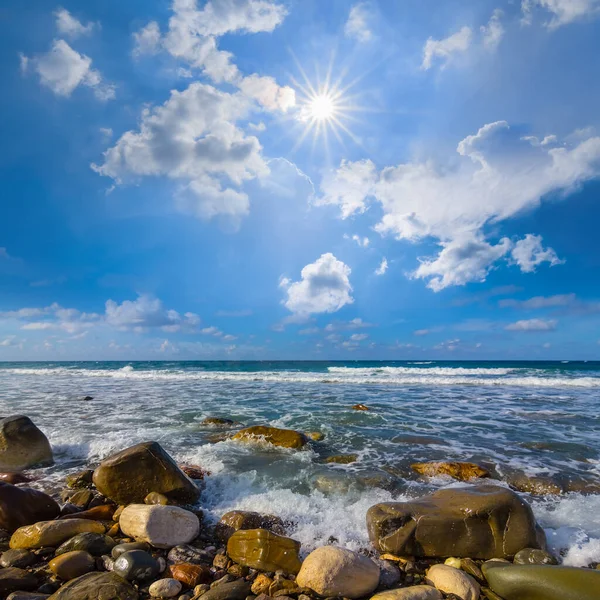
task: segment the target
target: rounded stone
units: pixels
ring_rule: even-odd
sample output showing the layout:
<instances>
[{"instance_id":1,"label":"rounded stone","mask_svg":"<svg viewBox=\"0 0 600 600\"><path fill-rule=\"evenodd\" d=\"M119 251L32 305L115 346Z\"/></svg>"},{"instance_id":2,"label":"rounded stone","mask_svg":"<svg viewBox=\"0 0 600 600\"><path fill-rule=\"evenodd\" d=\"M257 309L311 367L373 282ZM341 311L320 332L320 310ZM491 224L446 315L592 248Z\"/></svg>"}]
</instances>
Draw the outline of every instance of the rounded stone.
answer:
<instances>
[{"instance_id":1,"label":"rounded stone","mask_svg":"<svg viewBox=\"0 0 600 600\"><path fill-rule=\"evenodd\" d=\"M37 557L29 551L24 549L11 549L4 552L0 557L0 567L11 567L24 568L33 564L37 561Z\"/></svg>"},{"instance_id":2,"label":"rounded stone","mask_svg":"<svg viewBox=\"0 0 600 600\"><path fill-rule=\"evenodd\" d=\"M48 465L53 463L53 456L51 447L47 438L27 416L18 415L8 417L0 420L0 471L21 471L34 466Z\"/></svg>"},{"instance_id":3,"label":"rounded stone","mask_svg":"<svg viewBox=\"0 0 600 600\"><path fill-rule=\"evenodd\" d=\"M252 442L263 441L279 447L298 449L302 448L308 441L308 438L303 434L297 431L266 426L253 426L241 430L233 436L233 439L245 442Z\"/></svg>"},{"instance_id":4,"label":"rounded stone","mask_svg":"<svg viewBox=\"0 0 600 600\"><path fill-rule=\"evenodd\" d=\"M21 527L33 524L39 521L52 520L60 514L60 507L50 496L40 491L27 488L20 488L8 483L0 481L0 528L12 532Z\"/></svg>"},{"instance_id":5,"label":"rounded stone","mask_svg":"<svg viewBox=\"0 0 600 600\"><path fill-rule=\"evenodd\" d=\"M212 581L212 574L209 567L200 565L185 563L173 565L169 568L171 577L177 580L187 587L192 588L203 583L207 583Z\"/></svg>"},{"instance_id":6,"label":"rounded stone","mask_svg":"<svg viewBox=\"0 0 600 600\"><path fill-rule=\"evenodd\" d=\"M150 550L150 545L144 542L128 542L126 543L122 543L117 545L112 548L111 553L112 558L115 559L119 557L123 553L133 550L141 550L147 552Z\"/></svg>"},{"instance_id":7,"label":"rounded stone","mask_svg":"<svg viewBox=\"0 0 600 600\"><path fill-rule=\"evenodd\" d=\"M172 578L166 578L155 581L149 588L149 592L152 597L161 598L171 598L177 596L180 592L182 588L182 583Z\"/></svg>"},{"instance_id":8,"label":"rounded stone","mask_svg":"<svg viewBox=\"0 0 600 600\"><path fill-rule=\"evenodd\" d=\"M530 564L545 565L543 564L552 565L557 565L558 563L557 559L549 553L540 549L526 548L516 553L513 560L514 564L524 564L522 565Z\"/></svg>"},{"instance_id":9,"label":"rounded stone","mask_svg":"<svg viewBox=\"0 0 600 600\"><path fill-rule=\"evenodd\" d=\"M454 594L464 600L478 600L480 595L480 587L476 580L466 573L448 565L437 564L432 566L428 571L426 575L426 582L432 585L445 594Z\"/></svg>"},{"instance_id":10,"label":"rounded stone","mask_svg":"<svg viewBox=\"0 0 600 600\"><path fill-rule=\"evenodd\" d=\"M88 532L84 532L75 536L68 540L58 547L55 553L56 556L69 552L76 551L83 551L95 556L99 556L110 553L115 545L115 541L110 537L103 534Z\"/></svg>"},{"instance_id":11,"label":"rounded stone","mask_svg":"<svg viewBox=\"0 0 600 600\"><path fill-rule=\"evenodd\" d=\"M113 568L113 572L118 575L129 581L146 581L151 580L157 576L160 572L158 562L149 554L141 550L131 550L122 554L114 561Z\"/></svg>"},{"instance_id":12,"label":"rounded stone","mask_svg":"<svg viewBox=\"0 0 600 600\"><path fill-rule=\"evenodd\" d=\"M326 546L317 549L310 553L304 561L296 579L297 586L309 588L321 596L341 596L352 599L359 598L372 593L379 585L380 568L373 560L350 550L333 546Z\"/></svg>"},{"instance_id":13,"label":"rounded stone","mask_svg":"<svg viewBox=\"0 0 600 600\"><path fill-rule=\"evenodd\" d=\"M171 564L185 563L196 564L201 564L211 560L211 557L204 551L189 545L179 545L172 548L167 555L168 562Z\"/></svg>"},{"instance_id":14,"label":"rounded stone","mask_svg":"<svg viewBox=\"0 0 600 600\"><path fill-rule=\"evenodd\" d=\"M442 593L434 587L426 585L418 585L410 587L385 591L372 596L371 600L442 600Z\"/></svg>"},{"instance_id":15,"label":"rounded stone","mask_svg":"<svg viewBox=\"0 0 600 600\"><path fill-rule=\"evenodd\" d=\"M22 527L15 531L10 540L10 548L22 548L29 549L47 547L54 547L58 546L68 539L79 533L87 532L98 533L105 533L105 528L102 523L90 520L82 519L67 519L69 520L47 521L43 521L28 526Z\"/></svg>"},{"instance_id":16,"label":"rounded stone","mask_svg":"<svg viewBox=\"0 0 600 600\"><path fill-rule=\"evenodd\" d=\"M129 583L119 576L108 572L92 572L72 580L68 582L57 590L48 600L138 600L138 595L136 591Z\"/></svg>"},{"instance_id":17,"label":"rounded stone","mask_svg":"<svg viewBox=\"0 0 600 600\"><path fill-rule=\"evenodd\" d=\"M48 565L51 571L60 579L68 581L81 576L94 570L96 565L94 558L88 552L80 551L72 551L60 555L51 560Z\"/></svg>"}]
</instances>

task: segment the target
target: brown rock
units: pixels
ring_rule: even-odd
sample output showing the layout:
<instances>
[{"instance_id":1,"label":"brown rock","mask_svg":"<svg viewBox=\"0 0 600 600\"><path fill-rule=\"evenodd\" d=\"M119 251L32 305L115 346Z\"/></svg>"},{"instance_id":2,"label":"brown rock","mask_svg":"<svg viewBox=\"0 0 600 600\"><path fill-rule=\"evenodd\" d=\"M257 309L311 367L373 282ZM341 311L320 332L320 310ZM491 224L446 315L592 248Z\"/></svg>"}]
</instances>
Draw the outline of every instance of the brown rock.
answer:
<instances>
[{"instance_id":1,"label":"brown rock","mask_svg":"<svg viewBox=\"0 0 600 600\"><path fill-rule=\"evenodd\" d=\"M184 502L195 502L199 495L199 491L195 484L179 469L173 460L157 442L144 442L122 451L104 460L94 472L93 481L99 491L109 498L120 504L142 503L145 497L151 492L159 492L170 498Z\"/></svg>"},{"instance_id":2,"label":"brown rock","mask_svg":"<svg viewBox=\"0 0 600 600\"><path fill-rule=\"evenodd\" d=\"M38 580L36 576L22 569L14 567L10 567L6 568L0 569L0 595L3 597L14 591L25 591L35 589L38 585Z\"/></svg>"},{"instance_id":3,"label":"brown rock","mask_svg":"<svg viewBox=\"0 0 600 600\"><path fill-rule=\"evenodd\" d=\"M79 489L75 491L69 491L65 494L61 494L61 499L70 503L82 509L87 508L89 504L92 500L94 496L92 491L89 489Z\"/></svg>"},{"instance_id":4,"label":"brown rock","mask_svg":"<svg viewBox=\"0 0 600 600\"><path fill-rule=\"evenodd\" d=\"M317 442L321 441L325 439L325 435L321 432L308 432L304 434L312 440Z\"/></svg>"},{"instance_id":5,"label":"brown rock","mask_svg":"<svg viewBox=\"0 0 600 600\"><path fill-rule=\"evenodd\" d=\"M33 524L39 521L50 520L58 516L60 512L60 507L50 496L40 491L27 488L20 488L8 483L0 482L0 528L12 532L20 527Z\"/></svg>"},{"instance_id":6,"label":"brown rock","mask_svg":"<svg viewBox=\"0 0 600 600\"><path fill-rule=\"evenodd\" d=\"M237 530L262 529L266 529L282 536L285 532L283 521L279 517L272 515L263 515L257 512L245 511L231 511L223 515L216 527L216 534L219 539L226 542Z\"/></svg>"},{"instance_id":7,"label":"brown rock","mask_svg":"<svg viewBox=\"0 0 600 600\"><path fill-rule=\"evenodd\" d=\"M203 425L224 426L230 426L234 424L234 421L230 419L215 417L206 417L202 422Z\"/></svg>"},{"instance_id":8,"label":"brown rock","mask_svg":"<svg viewBox=\"0 0 600 600\"><path fill-rule=\"evenodd\" d=\"M157 492L150 492L144 499L144 504L151 505L157 505L155 504L164 505L169 505L170 503L169 499L164 495Z\"/></svg>"},{"instance_id":9,"label":"brown rock","mask_svg":"<svg viewBox=\"0 0 600 600\"><path fill-rule=\"evenodd\" d=\"M8 483L14 485L31 482L32 478L22 473L14 472L9 472L7 473L0 473L0 482Z\"/></svg>"},{"instance_id":10,"label":"brown rock","mask_svg":"<svg viewBox=\"0 0 600 600\"><path fill-rule=\"evenodd\" d=\"M241 441L250 442L259 440L263 440L275 446L294 449L301 449L308 441L305 435L297 431L266 426L254 426L243 429L234 435L232 439Z\"/></svg>"},{"instance_id":11,"label":"brown rock","mask_svg":"<svg viewBox=\"0 0 600 600\"><path fill-rule=\"evenodd\" d=\"M109 521L113 519L113 515L116 509L115 504L109 504L105 505L97 506L84 511L62 516L61 519L70 519L74 518L81 519L86 519L100 521Z\"/></svg>"},{"instance_id":12,"label":"brown rock","mask_svg":"<svg viewBox=\"0 0 600 600\"><path fill-rule=\"evenodd\" d=\"M197 465L181 464L180 463L179 467L187 476L194 480L203 480L205 477L210 476L210 472Z\"/></svg>"},{"instance_id":13,"label":"brown rock","mask_svg":"<svg viewBox=\"0 0 600 600\"><path fill-rule=\"evenodd\" d=\"M105 526L100 522L83 519L71 519L69 520L45 521L35 523L32 525L21 527L14 532L10 540L10 547L15 548L32 549L46 547L57 547L69 538L73 537L79 533L87 532L98 533L105 533Z\"/></svg>"},{"instance_id":14,"label":"brown rock","mask_svg":"<svg viewBox=\"0 0 600 600\"><path fill-rule=\"evenodd\" d=\"M53 463L53 454L48 439L35 425L28 417L19 415L5 418L0 420L0 470L8 472L13 471L21 471L36 466L45 466Z\"/></svg>"},{"instance_id":15,"label":"brown rock","mask_svg":"<svg viewBox=\"0 0 600 600\"><path fill-rule=\"evenodd\" d=\"M366 405L362 404L357 404L353 406L352 407L353 410L362 411L366 411L371 410Z\"/></svg>"},{"instance_id":16,"label":"brown rock","mask_svg":"<svg viewBox=\"0 0 600 600\"><path fill-rule=\"evenodd\" d=\"M170 577L179 581L185 586L189 588L193 588L198 585L212 581L212 574L209 567L188 563L179 563L181 564L171 565L169 568Z\"/></svg>"},{"instance_id":17,"label":"brown rock","mask_svg":"<svg viewBox=\"0 0 600 600\"><path fill-rule=\"evenodd\" d=\"M274 580L263 573L259 573L253 583L251 589L252 593L256 595L267 594Z\"/></svg>"},{"instance_id":18,"label":"brown rock","mask_svg":"<svg viewBox=\"0 0 600 600\"><path fill-rule=\"evenodd\" d=\"M367 514L367 524L371 540L379 551L402 555L433 557L509 558L524 547L538 548L545 545L545 538L542 531L536 525L532 511L528 504L515 493L499 486L483 485L469 487L444 489L412 502L379 504L370 508Z\"/></svg>"},{"instance_id":19,"label":"brown rock","mask_svg":"<svg viewBox=\"0 0 600 600\"><path fill-rule=\"evenodd\" d=\"M126 580L111 572L92 572L72 580L65 584L48 599L51 600L138 600L138 595L135 589Z\"/></svg>"},{"instance_id":20,"label":"brown rock","mask_svg":"<svg viewBox=\"0 0 600 600\"><path fill-rule=\"evenodd\" d=\"M468 481L472 479L489 477L489 472L485 469L476 464L467 462L424 462L422 463L415 463L410 466L417 473L430 477L445 475L452 477L461 481Z\"/></svg>"},{"instance_id":21,"label":"brown rock","mask_svg":"<svg viewBox=\"0 0 600 600\"><path fill-rule=\"evenodd\" d=\"M234 533L230 538L227 545L227 552L231 559L239 564L263 571L282 571L295 574L299 571L301 564L299 557L300 543L292 539L275 534L265 529L255 529L251 530L240 530Z\"/></svg>"},{"instance_id":22,"label":"brown rock","mask_svg":"<svg viewBox=\"0 0 600 600\"><path fill-rule=\"evenodd\" d=\"M51 571L60 579L68 581L76 578L95 570L95 560L88 552L80 551L72 551L60 555L50 561L48 565Z\"/></svg>"},{"instance_id":23,"label":"brown rock","mask_svg":"<svg viewBox=\"0 0 600 600\"><path fill-rule=\"evenodd\" d=\"M86 469L81 471L67 475L66 478L66 483L67 487L74 489L91 487L92 485L93 470Z\"/></svg>"},{"instance_id":24,"label":"brown rock","mask_svg":"<svg viewBox=\"0 0 600 600\"><path fill-rule=\"evenodd\" d=\"M347 455L337 455L331 456L325 459L325 463L346 464L350 464L358 460L358 455L354 454Z\"/></svg>"}]
</instances>

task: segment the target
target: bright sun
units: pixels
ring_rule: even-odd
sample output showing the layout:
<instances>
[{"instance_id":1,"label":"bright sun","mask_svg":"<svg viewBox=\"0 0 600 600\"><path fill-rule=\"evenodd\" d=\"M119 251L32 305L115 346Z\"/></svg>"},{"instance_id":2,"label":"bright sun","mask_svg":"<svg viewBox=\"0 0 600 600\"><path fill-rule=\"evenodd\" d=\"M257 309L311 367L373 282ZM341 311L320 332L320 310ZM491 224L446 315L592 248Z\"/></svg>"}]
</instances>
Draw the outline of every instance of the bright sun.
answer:
<instances>
[{"instance_id":1,"label":"bright sun","mask_svg":"<svg viewBox=\"0 0 600 600\"><path fill-rule=\"evenodd\" d=\"M335 114L335 105L331 96L324 94L315 96L311 101L309 107L309 112L312 118L316 120L322 121L331 119Z\"/></svg>"}]
</instances>

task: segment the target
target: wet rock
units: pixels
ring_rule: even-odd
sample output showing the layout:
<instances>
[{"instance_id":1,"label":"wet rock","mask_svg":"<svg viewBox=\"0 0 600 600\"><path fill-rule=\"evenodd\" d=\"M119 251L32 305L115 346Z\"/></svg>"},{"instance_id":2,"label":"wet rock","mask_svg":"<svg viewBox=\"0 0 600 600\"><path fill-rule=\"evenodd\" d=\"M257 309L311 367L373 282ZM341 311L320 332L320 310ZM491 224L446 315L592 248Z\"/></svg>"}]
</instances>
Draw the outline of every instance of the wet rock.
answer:
<instances>
[{"instance_id":1,"label":"wet rock","mask_svg":"<svg viewBox=\"0 0 600 600\"><path fill-rule=\"evenodd\" d=\"M417 585L410 587L385 591L377 594L371 597L371 600L442 600L442 594L434 587L427 585Z\"/></svg>"},{"instance_id":2,"label":"wet rock","mask_svg":"<svg viewBox=\"0 0 600 600\"><path fill-rule=\"evenodd\" d=\"M266 426L253 426L240 431L233 436L233 439L246 442L250 441L263 440L275 446L294 449L300 449L308 442L307 438L301 433L297 431Z\"/></svg>"},{"instance_id":3,"label":"wet rock","mask_svg":"<svg viewBox=\"0 0 600 600\"><path fill-rule=\"evenodd\" d=\"M57 547L69 538L73 537L79 533L87 532L96 533L105 533L105 528L102 523L85 519L68 519L70 520L44 521L20 528L15 531L11 538L10 543L10 548L20 548L29 549L47 547Z\"/></svg>"},{"instance_id":4,"label":"wet rock","mask_svg":"<svg viewBox=\"0 0 600 600\"><path fill-rule=\"evenodd\" d=\"M144 504L149 505L163 505L165 506L170 504L169 499L164 495L157 492L150 492L144 499Z\"/></svg>"},{"instance_id":5,"label":"wet rock","mask_svg":"<svg viewBox=\"0 0 600 600\"><path fill-rule=\"evenodd\" d=\"M250 593L251 586L250 583L243 580L239 580L237 581L223 584L209 590L202 595L203 600L244 600Z\"/></svg>"},{"instance_id":6,"label":"wet rock","mask_svg":"<svg viewBox=\"0 0 600 600\"><path fill-rule=\"evenodd\" d=\"M104 460L94 472L93 481L99 491L104 495L120 504L141 503L150 492L156 492L164 494L170 498L184 502L195 502L199 495L199 490L190 478L182 472L174 461L157 442L144 442L124 450Z\"/></svg>"},{"instance_id":7,"label":"wet rock","mask_svg":"<svg viewBox=\"0 0 600 600\"><path fill-rule=\"evenodd\" d=\"M116 574L107 572L92 572L70 581L57 590L48 600L138 600L138 595L135 589L125 580Z\"/></svg>"},{"instance_id":8,"label":"wet rock","mask_svg":"<svg viewBox=\"0 0 600 600\"><path fill-rule=\"evenodd\" d=\"M383 560L378 560L376 561L380 568L379 588L392 588L400 582L401 578L401 572L398 566L394 562Z\"/></svg>"},{"instance_id":9,"label":"wet rock","mask_svg":"<svg viewBox=\"0 0 600 600\"><path fill-rule=\"evenodd\" d=\"M367 524L371 541L380 552L388 552L402 556L415 556L438 557L450 556L476 558L510 558L524 547L540 547L545 545L545 538L536 525L532 511L528 504L515 493L499 486L483 485L469 487L442 489L430 495L411 502L378 504L370 508L367 514Z\"/></svg>"},{"instance_id":10,"label":"wet rock","mask_svg":"<svg viewBox=\"0 0 600 600\"><path fill-rule=\"evenodd\" d=\"M210 585L206 584L201 584L197 586L196 586L193 591L194 593L194 597L198 597L202 595L207 592L210 588Z\"/></svg>"},{"instance_id":11,"label":"wet rock","mask_svg":"<svg viewBox=\"0 0 600 600\"><path fill-rule=\"evenodd\" d=\"M317 442L322 441L325 439L325 435L321 432L308 432L304 434L310 439Z\"/></svg>"},{"instance_id":12,"label":"wet rock","mask_svg":"<svg viewBox=\"0 0 600 600\"><path fill-rule=\"evenodd\" d=\"M186 588L193 588L198 585L212 581L212 574L209 567L190 563L181 563L170 566L169 570L171 577L181 582Z\"/></svg>"},{"instance_id":13,"label":"wet rock","mask_svg":"<svg viewBox=\"0 0 600 600\"><path fill-rule=\"evenodd\" d=\"M366 411L370 410L369 407L363 404L357 404L352 406L352 410L361 411Z\"/></svg>"},{"instance_id":14,"label":"wet rock","mask_svg":"<svg viewBox=\"0 0 600 600\"><path fill-rule=\"evenodd\" d=\"M61 516L61 519L69 519L73 518L94 520L103 521L107 521L112 520L115 510L115 505L111 504L96 506L87 510Z\"/></svg>"},{"instance_id":15,"label":"wet rock","mask_svg":"<svg viewBox=\"0 0 600 600\"><path fill-rule=\"evenodd\" d=\"M0 471L21 471L36 466L45 466L53 463L53 455L51 447L47 438L28 417L18 415L5 418L0 420Z\"/></svg>"},{"instance_id":16,"label":"wet rock","mask_svg":"<svg viewBox=\"0 0 600 600\"><path fill-rule=\"evenodd\" d=\"M589 569L544 565L514 565L489 561L483 564L482 569L492 591L507 600L597 600L600 587L600 571Z\"/></svg>"},{"instance_id":17,"label":"wet rock","mask_svg":"<svg viewBox=\"0 0 600 600\"><path fill-rule=\"evenodd\" d=\"M70 580L81 576L94 570L96 565L94 558L88 553L83 551L71 551L60 555L50 561L48 565L51 571L58 577L63 580Z\"/></svg>"},{"instance_id":18,"label":"wet rock","mask_svg":"<svg viewBox=\"0 0 600 600\"><path fill-rule=\"evenodd\" d=\"M207 552L189 545L179 545L172 548L167 555L167 559L170 565L171 564L183 563L198 564L206 563L211 561L211 556L206 553Z\"/></svg>"},{"instance_id":19,"label":"wet rock","mask_svg":"<svg viewBox=\"0 0 600 600\"><path fill-rule=\"evenodd\" d=\"M0 567L10 567L25 568L33 564L37 561L37 558L34 554L27 550L21 549L12 549L4 552L0 557Z\"/></svg>"},{"instance_id":20,"label":"wet rock","mask_svg":"<svg viewBox=\"0 0 600 600\"><path fill-rule=\"evenodd\" d=\"M391 439L391 442L399 444L406 444L411 446L420 445L439 445L446 446L449 444L444 439L432 436L408 434L401 434Z\"/></svg>"},{"instance_id":21,"label":"wet rock","mask_svg":"<svg viewBox=\"0 0 600 600\"><path fill-rule=\"evenodd\" d=\"M111 554L112 558L116 559L122 554L129 551L134 550L141 550L146 552L150 552L150 545L145 542L129 542L119 544L113 547Z\"/></svg>"},{"instance_id":22,"label":"wet rock","mask_svg":"<svg viewBox=\"0 0 600 600\"><path fill-rule=\"evenodd\" d=\"M253 594L257 595L264 594L268 594L270 587L273 583L273 579L265 574L260 573L256 578L252 584L251 590Z\"/></svg>"},{"instance_id":23,"label":"wet rock","mask_svg":"<svg viewBox=\"0 0 600 600\"><path fill-rule=\"evenodd\" d=\"M200 529L200 524L198 518L194 513L175 506L133 504L128 506L122 511L119 521L120 530L137 541L147 542L156 548L171 548L175 546L188 543L198 536Z\"/></svg>"},{"instance_id":24,"label":"wet rock","mask_svg":"<svg viewBox=\"0 0 600 600\"><path fill-rule=\"evenodd\" d=\"M94 496L92 491L89 489L79 489L74 491L72 490L68 490L60 495L63 502L68 502L82 509L87 508L89 504L92 500Z\"/></svg>"},{"instance_id":25,"label":"wet rock","mask_svg":"<svg viewBox=\"0 0 600 600\"><path fill-rule=\"evenodd\" d=\"M253 529L266 529L282 536L285 532L283 521L279 517L272 515L264 515L256 512L246 511L231 511L223 515L215 530L217 537L223 541L227 541L235 531Z\"/></svg>"},{"instance_id":26,"label":"wet rock","mask_svg":"<svg viewBox=\"0 0 600 600\"><path fill-rule=\"evenodd\" d=\"M328 457L325 460L326 463L345 464L350 464L358 460L358 455L354 454L350 454L346 455L336 455Z\"/></svg>"},{"instance_id":27,"label":"wet rock","mask_svg":"<svg viewBox=\"0 0 600 600\"><path fill-rule=\"evenodd\" d=\"M206 417L202 422L203 425L222 426L231 426L235 423L233 420L225 418L213 417Z\"/></svg>"},{"instance_id":28,"label":"wet rock","mask_svg":"<svg viewBox=\"0 0 600 600\"><path fill-rule=\"evenodd\" d=\"M177 596L180 592L182 588L181 582L171 578L165 578L154 582L149 588L149 592L152 597L161 598L171 598Z\"/></svg>"},{"instance_id":29,"label":"wet rock","mask_svg":"<svg viewBox=\"0 0 600 600\"><path fill-rule=\"evenodd\" d=\"M115 541L110 537L104 534L87 532L78 534L65 542L58 547L55 553L56 556L69 552L76 551L83 551L95 556L100 556L104 554L109 554L115 545Z\"/></svg>"},{"instance_id":30,"label":"wet rock","mask_svg":"<svg viewBox=\"0 0 600 600\"><path fill-rule=\"evenodd\" d=\"M483 583L485 580L482 573L480 568L472 559L468 558L460 559L459 566L455 567L464 571L476 579L479 583Z\"/></svg>"},{"instance_id":31,"label":"wet rock","mask_svg":"<svg viewBox=\"0 0 600 600\"><path fill-rule=\"evenodd\" d=\"M45 594L37 592L16 591L11 593L6 600L45 600L49 598L49 594Z\"/></svg>"},{"instance_id":32,"label":"wet rock","mask_svg":"<svg viewBox=\"0 0 600 600\"><path fill-rule=\"evenodd\" d=\"M359 484L355 477L347 473L339 472L331 472L329 473L319 473L312 477L311 482L313 488L325 494L346 494L350 489L359 485Z\"/></svg>"},{"instance_id":33,"label":"wet rock","mask_svg":"<svg viewBox=\"0 0 600 600\"><path fill-rule=\"evenodd\" d=\"M321 596L330 597L360 598L370 594L378 587L380 575L380 568L374 561L369 558L346 549L333 546L327 546L318 548L309 554L303 563L301 569L296 578L297 586L309 588Z\"/></svg>"},{"instance_id":34,"label":"wet rock","mask_svg":"<svg viewBox=\"0 0 600 600\"><path fill-rule=\"evenodd\" d=\"M79 471L75 473L70 474L66 476L66 486L72 489L87 488L92 486L93 470L85 469L86 470Z\"/></svg>"},{"instance_id":35,"label":"wet rock","mask_svg":"<svg viewBox=\"0 0 600 600\"><path fill-rule=\"evenodd\" d=\"M23 569L12 567L9 567L0 569L0 595L7 595L14 591L26 591L35 589L38 585L38 580L36 576Z\"/></svg>"},{"instance_id":36,"label":"wet rock","mask_svg":"<svg viewBox=\"0 0 600 600\"><path fill-rule=\"evenodd\" d=\"M123 578L129 581L148 581L157 577L160 571L157 561L149 554L141 550L131 550L120 555L113 563L113 572Z\"/></svg>"},{"instance_id":37,"label":"wet rock","mask_svg":"<svg viewBox=\"0 0 600 600\"><path fill-rule=\"evenodd\" d=\"M461 481L468 481L472 479L482 478L486 478L490 476L488 471L475 463L463 462L424 462L411 464L411 468L416 472L429 477L433 477L442 475L446 475Z\"/></svg>"},{"instance_id":38,"label":"wet rock","mask_svg":"<svg viewBox=\"0 0 600 600\"><path fill-rule=\"evenodd\" d=\"M53 519L59 515L60 507L50 496L40 491L27 488L20 488L8 483L0 482L0 528L12 532L20 527L47 520Z\"/></svg>"},{"instance_id":39,"label":"wet rock","mask_svg":"<svg viewBox=\"0 0 600 600\"><path fill-rule=\"evenodd\" d=\"M562 486L550 476L539 475L537 476L530 476L521 471L515 470L510 470L504 474L503 479L514 489L521 492L544 496L547 495L560 495L563 491Z\"/></svg>"},{"instance_id":40,"label":"wet rock","mask_svg":"<svg viewBox=\"0 0 600 600\"><path fill-rule=\"evenodd\" d=\"M179 467L185 474L193 480L204 480L204 478L211 475L211 473L205 469L197 465L184 464L180 464Z\"/></svg>"},{"instance_id":41,"label":"wet rock","mask_svg":"<svg viewBox=\"0 0 600 600\"><path fill-rule=\"evenodd\" d=\"M442 592L446 594L454 594L463 600L478 600L480 595L480 587L473 577L462 571L450 566L438 564L431 567L428 571L426 577L426 582Z\"/></svg>"},{"instance_id":42,"label":"wet rock","mask_svg":"<svg viewBox=\"0 0 600 600\"><path fill-rule=\"evenodd\" d=\"M9 483L9 484L16 485L31 482L33 478L31 478L26 475L22 473L16 472L10 472L6 473L0 473L0 482Z\"/></svg>"},{"instance_id":43,"label":"wet rock","mask_svg":"<svg viewBox=\"0 0 600 600\"><path fill-rule=\"evenodd\" d=\"M513 560L514 564L530 564L545 565L543 564L552 565L557 565L558 563L557 559L549 553L540 549L526 548L516 553Z\"/></svg>"},{"instance_id":44,"label":"wet rock","mask_svg":"<svg viewBox=\"0 0 600 600\"><path fill-rule=\"evenodd\" d=\"M250 530L239 530L230 537L227 546L227 553L232 560L239 564L263 571L274 571L281 570L287 573L298 573L301 563L299 557L300 543L290 538L281 536L264 529L254 529Z\"/></svg>"}]
</instances>

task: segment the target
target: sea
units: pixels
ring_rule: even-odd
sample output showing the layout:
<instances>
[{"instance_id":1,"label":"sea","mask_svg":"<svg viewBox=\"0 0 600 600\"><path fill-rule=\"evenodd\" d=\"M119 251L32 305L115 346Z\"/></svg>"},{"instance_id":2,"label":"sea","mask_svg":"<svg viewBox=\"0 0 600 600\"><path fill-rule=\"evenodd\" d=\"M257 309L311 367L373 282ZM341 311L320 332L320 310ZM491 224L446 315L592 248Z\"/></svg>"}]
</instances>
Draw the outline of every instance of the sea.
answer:
<instances>
[{"instance_id":1,"label":"sea","mask_svg":"<svg viewBox=\"0 0 600 600\"><path fill-rule=\"evenodd\" d=\"M217 521L223 513L236 508L278 515L286 522L290 536L302 542L303 553L329 542L353 549L370 548L364 515L376 503L412 499L444 487L464 485L442 477L422 481L409 467L413 462L433 460L463 460L494 466L499 473L517 469L529 475L562 475L600 482L600 362L502 362L380 361L310 362L300 361L220 362L70 362L0 363L0 415L27 414L49 437L57 464L34 472L37 488L57 491L67 473L96 465L103 457L148 439L158 441L177 461L200 465L209 471L199 503L208 521ZM600 561L600 495L570 492L558 496L526 497L546 532L551 549L568 565L581 566ZM267 444L243 444L223 435L237 428L260 424L324 434L325 438L300 451L277 449ZM223 417L237 422L231 430L202 424L205 417ZM356 462L344 465L324 462L329 455L356 454ZM351 409L357 403L366 404L368 412Z\"/></svg>"}]
</instances>

